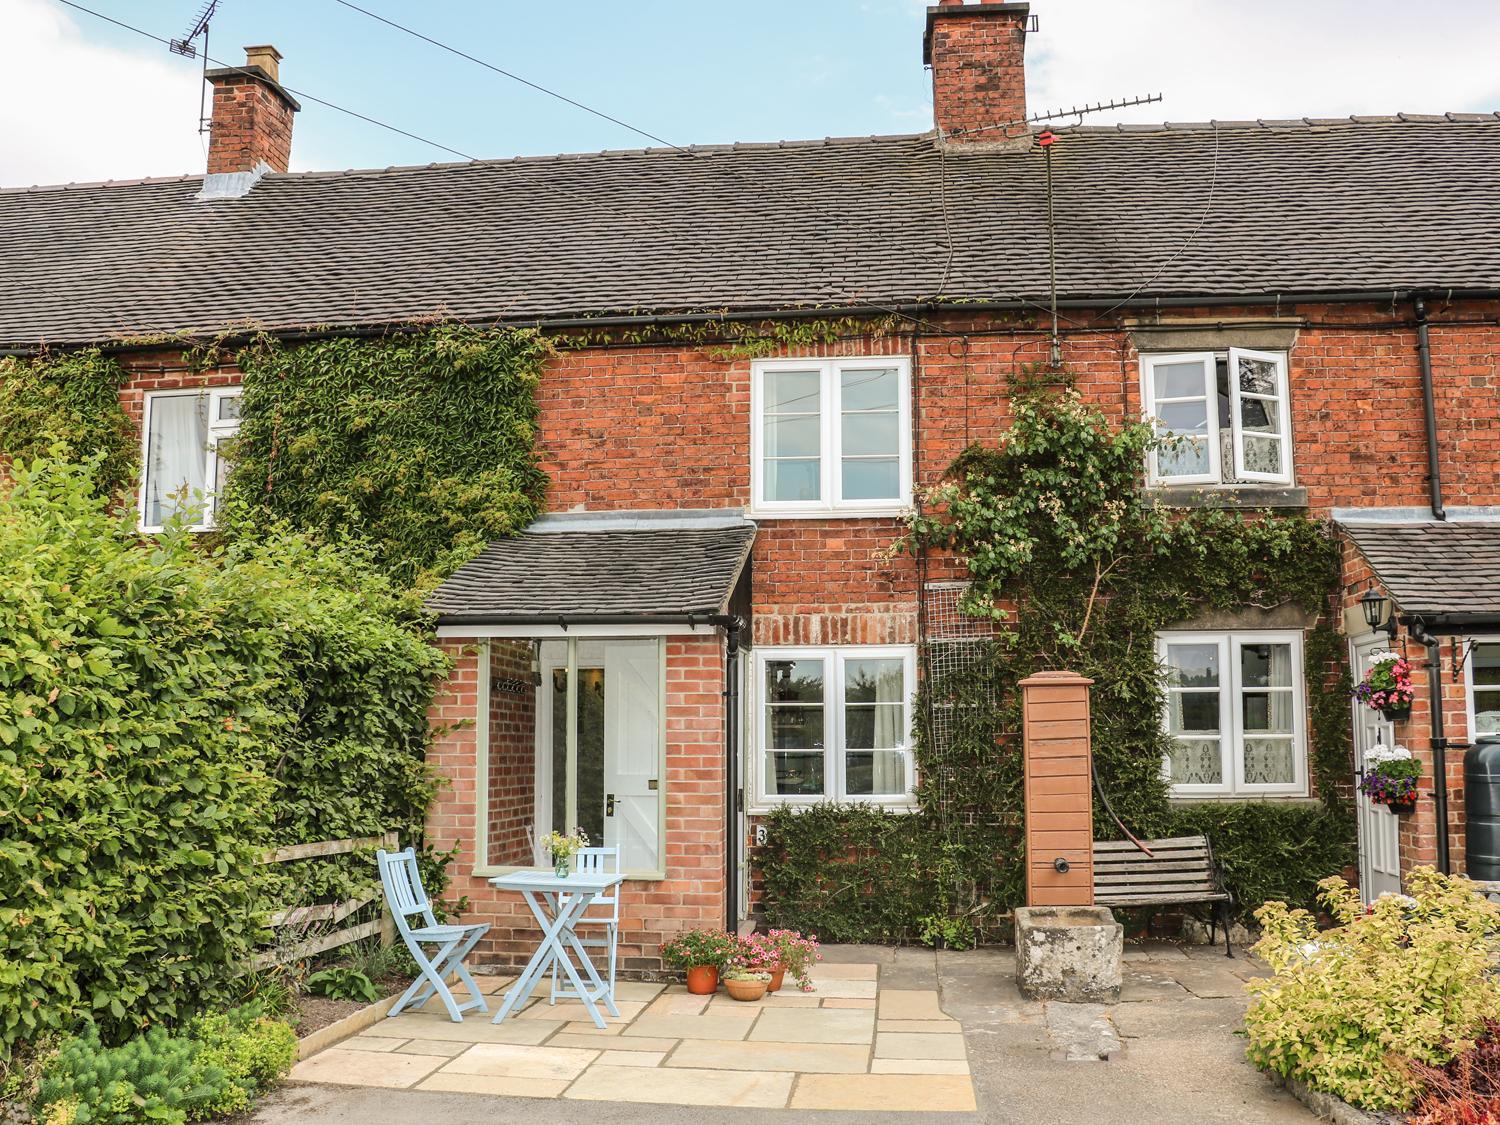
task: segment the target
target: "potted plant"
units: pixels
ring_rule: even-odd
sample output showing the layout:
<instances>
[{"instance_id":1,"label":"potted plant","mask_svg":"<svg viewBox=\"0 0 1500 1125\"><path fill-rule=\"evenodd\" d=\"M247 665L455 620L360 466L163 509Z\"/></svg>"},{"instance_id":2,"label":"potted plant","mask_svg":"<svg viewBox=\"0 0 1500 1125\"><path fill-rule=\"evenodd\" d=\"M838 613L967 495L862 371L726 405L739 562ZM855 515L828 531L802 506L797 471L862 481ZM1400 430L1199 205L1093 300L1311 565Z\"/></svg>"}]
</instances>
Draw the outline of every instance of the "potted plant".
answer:
<instances>
[{"instance_id":1,"label":"potted plant","mask_svg":"<svg viewBox=\"0 0 1500 1125\"><path fill-rule=\"evenodd\" d=\"M752 969L739 965L727 969L723 975L726 990L731 998L737 1001L748 1002L760 1001L766 993L771 982L772 973Z\"/></svg>"},{"instance_id":2,"label":"potted plant","mask_svg":"<svg viewBox=\"0 0 1500 1125\"><path fill-rule=\"evenodd\" d=\"M1373 654L1369 659L1369 666L1362 681L1354 690L1355 697L1368 708L1381 711L1384 718L1390 721L1403 721L1409 714L1414 696L1411 675L1411 664L1397 652L1386 651Z\"/></svg>"},{"instance_id":3,"label":"potted plant","mask_svg":"<svg viewBox=\"0 0 1500 1125\"><path fill-rule=\"evenodd\" d=\"M1397 815L1408 815L1414 812L1417 794L1417 783L1421 773L1421 765L1403 746L1387 747L1377 745L1366 752L1364 774L1359 783L1359 788L1372 802L1384 805Z\"/></svg>"},{"instance_id":4,"label":"potted plant","mask_svg":"<svg viewBox=\"0 0 1500 1125\"><path fill-rule=\"evenodd\" d=\"M781 960L781 952L777 943L769 934L755 933L741 940L741 949L738 960L741 965L747 969L768 973L769 979L767 991L774 992L780 989L786 969Z\"/></svg>"},{"instance_id":5,"label":"potted plant","mask_svg":"<svg viewBox=\"0 0 1500 1125\"><path fill-rule=\"evenodd\" d=\"M816 937L805 937L797 930L773 929L764 934L752 935L744 944L754 952L745 954L744 961L747 966L769 972L772 978L769 992L779 990L784 974L790 974L803 991L813 991L813 986L809 974L810 965L823 958Z\"/></svg>"},{"instance_id":6,"label":"potted plant","mask_svg":"<svg viewBox=\"0 0 1500 1125\"><path fill-rule=\"evenodd\" d=\"M661 946L661 957L667 965L685 971L688 992L699 995L709 995L716 991L720 971L735 960L740 952L739 940L725 931L708 929L696 929L676 935Z\"/></svg>"},{"instance_id":7,"label":"potted plant","mask_svg":"<svg viewBox=\"0 0 1500 1125\"><path fill-rule=\"evenodd\" d=\"M542 844L550 854L554 868L554 872L558 878L566 878L569 874L571 857L589 844L589 840L582 828L575 828L572 832L565 834L554 831L550 832L543 837Z\"/></svg>"}]
</instances>

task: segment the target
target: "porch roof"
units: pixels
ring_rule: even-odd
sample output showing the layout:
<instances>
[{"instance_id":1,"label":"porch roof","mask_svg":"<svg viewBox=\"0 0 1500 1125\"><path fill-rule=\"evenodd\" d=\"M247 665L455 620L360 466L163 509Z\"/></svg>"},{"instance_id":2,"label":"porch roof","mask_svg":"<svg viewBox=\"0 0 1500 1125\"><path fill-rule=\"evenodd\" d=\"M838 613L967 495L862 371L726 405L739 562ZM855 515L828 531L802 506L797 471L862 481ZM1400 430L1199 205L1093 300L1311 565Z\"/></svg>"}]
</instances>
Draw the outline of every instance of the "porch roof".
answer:
<instances>
[{"instance_id":1,"label":"porch roof","mask_svg":"<svg viewBox=\"0 0 1500 1125\"><path fill-rule=\"evenodd\" d=\"M1339 520L1339 526L1347 533L1392 598L1400 613L1428 618L1500 619L1500 520L1426 520L1407 522Z\"/></svg>"},{"instance_id":2,"label":"porch roof","mask_svg":"<svg viewBox=\"0 0 1500 1125\"><path fill-rule=\"evenodd\" d=\"M727 613L737 584L746 565L757 526L738 511L690 511L573 513L544 516L514 538L494 541L435 590L425 604L438 615L438 625L559 624L576 622L689 621Z\"/></svg>"}]
</instances>

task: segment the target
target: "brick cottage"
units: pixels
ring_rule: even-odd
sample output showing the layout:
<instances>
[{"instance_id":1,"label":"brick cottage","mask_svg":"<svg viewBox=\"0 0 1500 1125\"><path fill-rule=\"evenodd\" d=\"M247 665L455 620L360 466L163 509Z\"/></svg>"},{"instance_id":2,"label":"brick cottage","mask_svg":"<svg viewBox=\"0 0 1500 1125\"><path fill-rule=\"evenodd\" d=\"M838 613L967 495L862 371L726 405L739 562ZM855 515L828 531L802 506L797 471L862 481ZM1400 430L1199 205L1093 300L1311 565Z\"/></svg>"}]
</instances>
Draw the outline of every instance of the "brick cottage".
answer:
<instances>
[{"instance_id":1,"label":"brick cottage","mask_svg":"<svg viewBox=\"0 0 1500 1125\"><path fill-rule=\"evenodd\" d=\"M294 101L280 85L274 49L248 48L246 66L215 70L209 176L0 192L1 342L16 351L99 344L117 351L134 375L123 396L143 435L142 527L159 527L183 484L212 485L217 438L234 431L236 371L187 369L177 351L128 341L157 333L370 333L437 317L595 335L551 359L538 391L550 515L461 568L431 599L441 641L455 663L432 716L443 729L432 760L449 782L428 820L430 842L458 848L453 891L495 927L479 959L507 962L535 941L530 921L486 877L540 860L533 842L550 829L578 825L621 852L627 872L621 966L654 969L662 936L696 925L736 925L753 911L749 852L757 815L823 800L913 806L912 711L919 661L961 571L888 553L914 503L971 441L993 442L1008 423L1010 376L1049 357L1048 160L1051 166L1061 356L1085 398L1122 422L1148 415L1191 441L1143 466L1147 485L1165 505L1304 510L1343 529L1346 634L1356 670L1387 644L1386 619L1416 666L1417 707L1401 725L1354 708L1350 785L1371 746L1401 740L1425 764L1424 797L1409 820L1360 803L1361 882L1372 896L1419 862L1464 869L1461 746L1500 727L1500 236L1494 200L1500 116L1464 114L1057 129L1048 148L1025 116L1026 4L945 2L928 10L922 60L931 66L937 129L914 135L607 153L332 173L288 173ZM1284 606L1186 622L1159 637L1175 751L1164 767L1182 801L1310 800L1304 661L1307 615ZM783 343L758 359L721 346L712 329L737 322L786 326ZM1372 629L1361 603L1371 589L1386 602ZM795 331L812 319L844 326L834 334Z\"/></svg>"}]
</instances>

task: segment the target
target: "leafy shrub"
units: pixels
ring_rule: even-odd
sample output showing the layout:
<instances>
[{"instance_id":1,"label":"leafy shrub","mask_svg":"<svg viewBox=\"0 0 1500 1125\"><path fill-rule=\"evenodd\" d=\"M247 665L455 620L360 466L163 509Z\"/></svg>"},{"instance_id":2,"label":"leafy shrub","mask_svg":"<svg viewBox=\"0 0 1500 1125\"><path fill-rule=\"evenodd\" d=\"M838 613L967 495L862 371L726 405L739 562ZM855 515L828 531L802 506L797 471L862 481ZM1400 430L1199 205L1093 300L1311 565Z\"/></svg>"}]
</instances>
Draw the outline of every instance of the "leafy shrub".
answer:
<instances>
[{"instance_id":1,"label":"leafy shrub","mask_svg":"<svg viewBox=\"0 0 1500 1125\"><path fill-rule=\"evenodd\" d=\"M296 1056L296 1039L289 1026L263 1017L253 1006L204 1017L176 1036L157 1026L117 1047L102 1046L96 1028L67 1042L47 1063L35 1103L43 1125L101 1125L157 1121L172 1125L248 1110L254 1097L289 1070Z\"/></svg>"},{"instance_id":2,"label":"leafy shrub","mask_svg":"<svg viewBox=\"0 0 1500 1125\"><path fill-rule=\"evenodd\" d=\"M46 353L32 358L0 357L0 456L28 462L62 453L73 458L98 457L94 485L104 496L122 497L134 484L139 445L135 428L120 403L119 392L129 378L123 365L94 348L64 353Z\"/></svg>"},{"instance_id":3,"label":"leafy shrub","mask_svg":"<svg viewBox=\"0 0 1500 1125\"><path fill-rule=\"evenodd\" d=\"M1441 1069L1419 1063L1412 1066L1414 1076L1423 1088L1416 1110L1408 1120L1410 1125L1491 1125L1500 1120L1500 1022L1487 1019L1483 1033L1469 1049L1462 1052Z\"/></svg>"},{"instance_id":4,"label":"leafy shrub","mask_svg":"<svg viewBox=\"0 0 1500 1125\"><path fill-rule=\"evenodd\" d=\"M345 967L335 967L315 972L308 977L307 983L308 989L312 994L342 1000L362 1000L367 1003L373 1003L379 999L379 995L372 981L361 970Z\"/></svg>"},{"instance_id":5,"label":"leafy shrub","mask_svg":"<svg viewBox=\"0 0 1500 1125\"><path fill-rule=\"evenodd\" d=\"M1500 1018L1500 983L1490 974L1500 909L1479 896L1470 882L1420 867L1407 877L1411 896L1383 896L1365 913L1356 890L1337 877L1321 882L1322 902L1340 926L1320 933L1311 913L1271 901L1256 913L1265 933L1254 949L1274 969L1274 977L1249 984L1254 996L1246 1016L1250 1059L1264 1069L1297 1079L1367 1110L1406 1109L1421 1091L1411 1065L1442 1066L1472 1046L1488 1020Z\"/></svg>"}]
</instances>

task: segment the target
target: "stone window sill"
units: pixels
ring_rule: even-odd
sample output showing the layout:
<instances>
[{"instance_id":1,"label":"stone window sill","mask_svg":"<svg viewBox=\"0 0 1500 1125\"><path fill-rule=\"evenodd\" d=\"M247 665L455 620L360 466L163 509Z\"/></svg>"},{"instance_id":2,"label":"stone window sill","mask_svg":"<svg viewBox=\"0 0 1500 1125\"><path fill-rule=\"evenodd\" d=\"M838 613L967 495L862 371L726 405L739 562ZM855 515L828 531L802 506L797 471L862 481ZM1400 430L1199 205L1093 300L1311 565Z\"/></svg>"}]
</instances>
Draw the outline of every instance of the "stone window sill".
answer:
<instances>
[{"instance_id":1,"label":"stone window sill","mask_svg":"<svg viewBox=\"0 0 1500 1125\"><path fill-rule=\"evenodd\" d=\"M1256 509L1261 508L1308 508L1307 489L1300 487L1265 486L1200 487L1192 486L1174 487L1153 487L1146 490L1147 497L1161 506L1184 508Z\"/></svg>"}]
</instances>

